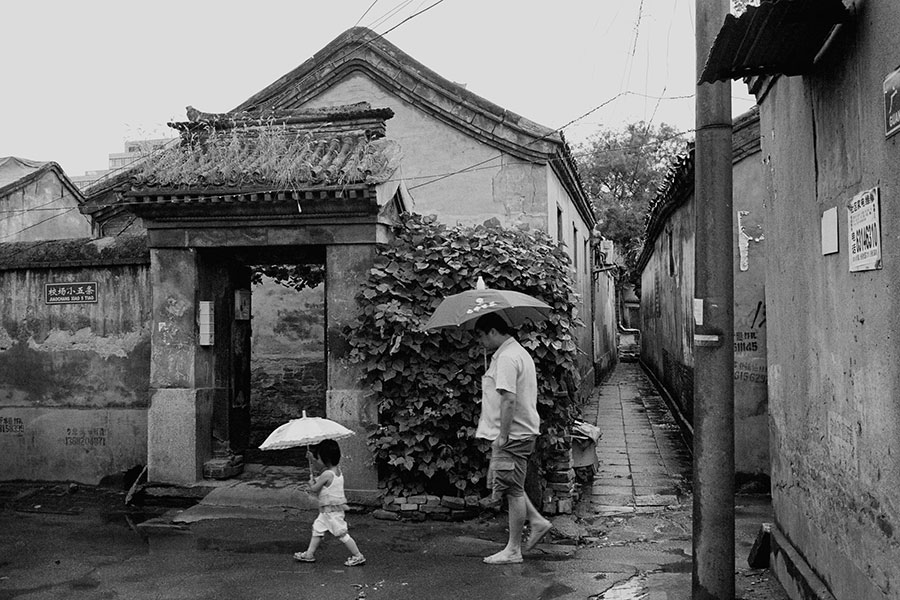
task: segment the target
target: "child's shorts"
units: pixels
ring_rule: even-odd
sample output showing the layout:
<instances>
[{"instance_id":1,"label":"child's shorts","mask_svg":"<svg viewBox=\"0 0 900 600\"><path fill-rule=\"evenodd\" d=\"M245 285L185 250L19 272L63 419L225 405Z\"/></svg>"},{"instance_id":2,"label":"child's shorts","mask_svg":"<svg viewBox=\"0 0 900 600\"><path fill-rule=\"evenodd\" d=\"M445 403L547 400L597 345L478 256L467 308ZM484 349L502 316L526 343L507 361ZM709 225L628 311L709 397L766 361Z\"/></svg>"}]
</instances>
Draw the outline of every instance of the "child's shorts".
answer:
<instances>
[{"instance_id":1,"label":"child's shorts","mask_svg":"<svg viewBox=\"0 0 900 600\"><path fill-rule=\"evenodd\" d=\"M335 511L331 512L320 512L313 524L313 535L319 537L323 537L327 531L339 538L347 534L348 528L343 511Z\"/></svg>"}]
</instances>

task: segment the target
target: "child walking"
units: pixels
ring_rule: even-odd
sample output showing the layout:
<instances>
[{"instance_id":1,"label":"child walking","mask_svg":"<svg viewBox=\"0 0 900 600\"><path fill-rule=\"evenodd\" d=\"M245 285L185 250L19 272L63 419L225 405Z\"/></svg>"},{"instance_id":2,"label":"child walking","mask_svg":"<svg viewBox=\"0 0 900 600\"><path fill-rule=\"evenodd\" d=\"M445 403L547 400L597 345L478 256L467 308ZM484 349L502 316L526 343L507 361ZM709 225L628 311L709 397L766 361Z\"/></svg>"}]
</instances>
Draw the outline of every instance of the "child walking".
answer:
<instances>
[{"instance_id":1,"label":"child walking","mask_svg":"<svg viewBox=\"0 0 900 600\"><path fill-rule=\"evenodd\" d=\"M344 477L338 464L341 456L340 447L335 440L325 440L310 448L307 454L314 471L321 471L317 478L310 474L311 493L318 495L319 507L319 514L313 524L310 542L306 551L294 553L294 559L303 562L314 562L316 551L326 532L330 532L344 544L352 554L345 562L346 567L363 565L366 561L353 538L349 535L345 515L347 501L344 492Z\"/></svg>"}]
</instances>

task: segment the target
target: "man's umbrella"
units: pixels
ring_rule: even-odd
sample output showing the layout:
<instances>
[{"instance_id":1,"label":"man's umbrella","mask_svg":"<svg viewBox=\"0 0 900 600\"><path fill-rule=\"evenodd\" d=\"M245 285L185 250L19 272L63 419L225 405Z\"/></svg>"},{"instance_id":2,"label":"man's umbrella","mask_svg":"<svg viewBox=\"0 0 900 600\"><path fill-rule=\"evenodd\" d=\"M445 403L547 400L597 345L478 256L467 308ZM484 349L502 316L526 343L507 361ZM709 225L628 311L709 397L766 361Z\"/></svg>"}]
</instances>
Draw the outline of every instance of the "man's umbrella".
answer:
<instances>
[{"instance_id":1,"label":"man's umbrella","mask_svg":"<svg viewBox=\"0 0 900 600\"><path fill-rule=\"evenodd\" d=\"M436 329L452 327L472 328L479 317L486 314L497 312L515 329L527 321L540 322L548 317L552 308L544 302L526 294L509 290L486 289L480 276L476 288L446 297L439 305L424 326L424 329Z\"/></svg>"}]
</instances>

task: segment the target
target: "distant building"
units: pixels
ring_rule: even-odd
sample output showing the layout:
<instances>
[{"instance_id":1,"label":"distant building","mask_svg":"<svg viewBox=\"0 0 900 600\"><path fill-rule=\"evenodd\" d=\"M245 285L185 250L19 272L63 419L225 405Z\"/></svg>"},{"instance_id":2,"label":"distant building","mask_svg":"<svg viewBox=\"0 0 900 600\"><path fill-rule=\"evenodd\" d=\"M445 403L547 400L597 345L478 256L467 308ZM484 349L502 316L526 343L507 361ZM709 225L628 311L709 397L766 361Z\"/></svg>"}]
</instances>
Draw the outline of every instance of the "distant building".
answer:
<instances>
[{"instance_id":1,"label":"distant building","mask_svg":"<svg viewBox=\"0 0 900 600\"><path fill-rule=\"evenodd\" d=\"M126 141L124 145L125 152L112 153L108 154L108 169L86 171L83 175L69 177L71 181L82 190L92 185L111 173L133 165L141 159L173 142L176 138L158 138L154 139Z\"/></svg>"},{"instance_id":2,"label":"distant building","mask_svg":"<svg viewBox=\"0 0 900 600\"><path fill-rule=\"evenodd\" d=\"M85 198L57 163L36 161L15 157L0 157L0 242L37 241L56 239L87 237L92 232L88 219L77 210Z\"/></svg>"}]
</instances>

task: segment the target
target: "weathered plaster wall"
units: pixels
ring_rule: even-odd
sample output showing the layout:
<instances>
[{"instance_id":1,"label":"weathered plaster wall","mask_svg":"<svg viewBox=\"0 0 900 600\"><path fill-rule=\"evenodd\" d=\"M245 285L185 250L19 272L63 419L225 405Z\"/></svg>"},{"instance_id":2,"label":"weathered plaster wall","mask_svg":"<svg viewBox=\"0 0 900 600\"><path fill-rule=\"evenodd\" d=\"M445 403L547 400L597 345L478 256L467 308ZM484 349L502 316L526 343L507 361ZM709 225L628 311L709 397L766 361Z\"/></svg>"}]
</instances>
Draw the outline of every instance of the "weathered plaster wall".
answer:
<instances>
[{"instance_id":1,"label":"weathered plaster wall","mask_svg":"<svg viewBox=\"0 0 900 600\"><path fill-rule=\"evenodd\" d=\"M547 166L533 165L514 158L484 144L431 116L382 88L366 76L353 74L308 103L307 107L320 107L367 101L374 107L389 107L396 115L387 122L387 137L398 141L403 151L403 176L415 201L414 211L423 214L436 214L443 222L451 224L477 224L496 216L506 226L524 223L547 229ZM450 177L441 177L451 173L456 173Z\"/></svg>"},{"instance_id":2,"label":"weathered plaster wall","mask_svg":"<svg viewBox=\"0 0 900 600\"><path fill-rule=\"evenodd\" d=\"M763 208L766 192L760 153L756 152L733 167L734 295L734 350L735 468L739 474L768 474L770 470L768 426L768 396L766 382L766 342L767 338L765 288L765 249L766 237L763 222Z\"/></svg>"},{"instance_id":3,"label":"weathered plaster wall","mask_svg":"<svg viewBox=\"0 0 900 600\"><path fill-rule=\"evenodd\" d=\"M548 216L547 233L566 244L571 260L571 277L580 299L578 306L579 314L586 325L593 322L596 314L600 316L597 326L603 330L598 341L600 345L600 353L595 355L592 362L591 349L594 344L594 332L592 327L585 325L577 330L579 348L583 350L578 359L579 369L582 380L582 393L589 393L593 388L595 367L600 367L604 356L616 355L614 313L595 313L595 309L604 306L601 299L596 297L602 295L602 285L597 284L592 302L592 254L590 248L590 232L584 225L558 177L551 170L547 168Z\"/></svg>"},{"instance_id":4,"label":"weathered plaster wall","mask_svg":"<svg viewBox=\"0 0 900 600\"><path fill-rule=\"evenodd\" d=\"M149 313L150 292L147 265L38 269L0 270L0 477L6 479L73 480L94 484L104 477L146 463L147 419L150 350ZM99 301L87 304L47 305L44 301L44 284L96 280Z\"/></svg>"},{"instance_id":5,"label":"weathered plaster wall","mask_svg":"<svg viewBox=\"0 0 900 600\"><path fill-rule=\"evenodd\" d=\"M689 201L676 210L669 218L662 234L654 241L653 252L641 276L641 357L669 392L686 418L691 421L693 410L693 358L691 347L693 329L692 304L694 281L694 205Z\"/></svg>"},{"instance_id":6,"label":"weathered plaster wall","mask_svg":"<svg viewBox=\"0 0 900 600\"><path fill-rule=\"evenodd\" d=\"M0 239L4 242L45 240L87 237L91 235L91 227L86 217L77 210L77 201L53 170L44 173L23 187L0 198L0 213L3 217L0 221Z\"/></svg>"},{"instance_id":7,"label":"weathered plaster wall","mask_svg":"<svg viewBox=\"0 0 900 600\"><path fill-rule=\"evenodd\" d=\"M900 62L894 42L900 17L900 4L893 2L859 2L853 23L843 29L813 75L779 79L761 105L763 150L771 178L766 210L768 357L773 493L777 525L839 600L897 598L900 593L900 368L900 317L897 309L900 292L900 218L896 210L900 196L900 135L885 140L881 83ZM881 239L884 269L849 273L847 203L857 193L877 186L881 188ZM822 256L819 222L823 211L838 207L839 253Z\"/></svg>"},{"instance_id":8,"label":"weathered plaster wall","mask_svg":"<svg viewBox=\"0 0 900 600\"><path fill-rule=\"evenodd\" d=\"M735 335L734 339L735 469L740 476L752 476L769 474L769 458L766 373L766 327L764 243L766 238L762 222L766 191L759 151L751 151L750 155L743 155L733 166L733 240ZM671 394L688 420L692 422L694 365L692 350L693 324L695 207L691 193L684 203L671 214L654 242L652 254L642 274L641 303L642 358ZM745 147L745 140L756 140L754 126L735 128L735 148Z\"/></svg>"},{"instance_id":9,"label":"weathered plaster wall","mask_svg":"<svg viewBox=\"0 0 900 600\"><path fill-rule=\"evenodd\" d=\"M609 270L597 273L596 292L594 303L594 314L598 317L593 321L594 333L594 343L595 371L598 377L605 375L615 364L617 360L617 328L615 320L615 311L616 295L615 278Z\"/></svg>"}]
</instances>

